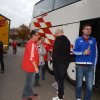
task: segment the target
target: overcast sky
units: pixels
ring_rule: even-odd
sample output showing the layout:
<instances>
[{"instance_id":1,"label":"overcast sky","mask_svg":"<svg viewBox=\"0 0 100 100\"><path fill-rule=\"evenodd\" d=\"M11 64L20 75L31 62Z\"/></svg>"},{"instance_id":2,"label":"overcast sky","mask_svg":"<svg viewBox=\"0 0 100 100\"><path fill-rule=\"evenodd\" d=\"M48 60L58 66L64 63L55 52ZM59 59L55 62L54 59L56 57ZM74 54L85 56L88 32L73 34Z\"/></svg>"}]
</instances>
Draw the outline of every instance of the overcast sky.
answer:
<instances>
[{"instance_id":1,"label":"overcast sky","mask_svg":"<svg viewBox=\"0 0 100 100\"><path fill-rule=\"evenodd\" d=\"M14 27L16 28L17 27L22 24L30 25L29 24L30 22L32 17L33 9L35 3L41 0L0 0L0 14L4 15L5 16L10 19L11 19L11 28Z\"/></svg>"}]
</instances>

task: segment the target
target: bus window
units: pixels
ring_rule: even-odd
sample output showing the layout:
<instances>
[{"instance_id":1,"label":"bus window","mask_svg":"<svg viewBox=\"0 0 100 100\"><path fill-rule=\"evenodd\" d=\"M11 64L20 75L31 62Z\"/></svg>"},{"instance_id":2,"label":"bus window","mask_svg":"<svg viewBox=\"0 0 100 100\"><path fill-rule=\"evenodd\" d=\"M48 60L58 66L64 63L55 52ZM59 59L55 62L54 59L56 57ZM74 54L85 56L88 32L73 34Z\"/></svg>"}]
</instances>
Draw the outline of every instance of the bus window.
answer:
<instances>
[{"instance_id":1,"label":"bus window","mask_svg":"<svg viewBox=\"0 0 100 100\"><path fill-rule=\"evenodd\" d=\"M40 15L53 10L54 0L43 0L41 1L35 5L34 10L34 17L36 17Z\"/></svg>"},{"instance_id":2,"label":"bus window","mask_svg":"<svg viewBox=\"0 0 100 100\"><path fill-rule=\"evenodd\" d=\"M55 9L68 5L78 1L81 1L79 0L55 0L55 4L54 9Z\"/></svg>"}]
</instances>

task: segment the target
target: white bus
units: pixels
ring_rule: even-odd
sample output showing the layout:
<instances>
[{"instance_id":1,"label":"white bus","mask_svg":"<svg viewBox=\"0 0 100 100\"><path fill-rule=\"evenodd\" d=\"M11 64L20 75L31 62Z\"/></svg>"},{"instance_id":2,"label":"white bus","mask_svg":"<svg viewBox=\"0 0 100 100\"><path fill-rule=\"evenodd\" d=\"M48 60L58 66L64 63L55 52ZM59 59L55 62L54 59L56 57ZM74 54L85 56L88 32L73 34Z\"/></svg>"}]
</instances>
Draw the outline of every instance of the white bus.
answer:
<instances>
[{"instance_id":1,"label":"white bus","mask_svg":"<svg viewBox=\"0 0 100 100\"><path fill-rule=\"evenodd\" d=\"M63 29L65 34L69 39L71 43L71 50L77 37L81 36L82 34L81 30L83 25L89 23L91 24L93 29L92 36L93 36L97 39L98 47L98 51L100 51L100 0L42 0L35 4L32 21L31 22L31 30L38 29L41 35L41 36L45 36L46 40L47 43L51 45L52 45L54 40L55 40L54 34L56 30L56 29L61 28ZM67 70L67 75L68 79L72 82L75 82L76 78L75 77L75 66L74 57L72 54L71 59L71 61ZM96 69L98 69L97 70L96 74L97 77L100 69L99 65L100 59L100 52L98 55L98 61ZM53 70L52 65L52 61L48 61L48 67L51 73ZM98 77L95 79L98 80Z\"/></svg>"}]
</instances>

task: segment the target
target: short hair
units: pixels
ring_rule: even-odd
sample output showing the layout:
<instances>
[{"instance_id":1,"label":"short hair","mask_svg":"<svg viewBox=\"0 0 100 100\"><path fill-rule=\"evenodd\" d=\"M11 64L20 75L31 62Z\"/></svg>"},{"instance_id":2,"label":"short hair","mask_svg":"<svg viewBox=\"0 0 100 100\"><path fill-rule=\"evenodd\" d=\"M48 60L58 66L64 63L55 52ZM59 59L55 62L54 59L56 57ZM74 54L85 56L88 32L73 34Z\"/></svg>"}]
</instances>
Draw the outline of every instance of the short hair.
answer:
<instances>
[{"instance_id":1,"label":"short hair","mask_svg":"<svg viewBox=\"0 0 100 100\"><path fill-rule=\"evenodd\" d=\"M32 30L30 33L30 37L32 38L32 36L39 32L38 29L34 29L36 30Z\"/></svg>"},{"instance_id":2,"label":"short hair","mask_svg":"<svg viewBox=\"0 0 100 100\"><path fill-rule=\"evenodd\" d=\"M64 29L58 29L56 30L54 35L57 37L59 32L64 33L63 30Z\"/></svg>"},{"instance_id":3,"label":"short hair","mask_svg":"<svg viewBox=\"0 0 100 100\"><path fill-rule=\"evenodd\" d=\"M41 37L41 39L45 39L45 37Z\"/></svg>"},{"instance_id":4,"label":"short hair","mask_svg":"<svg viewBox=\"0 0 100 100\"><path fill-rule=\"evenodd\" d=\"M63 29L57 29L55 33L61 32L62 33L63 33Z\"/></svg>"},{"instance_id":5,"label":"short hair","mask_svg":"<svg viewBox=\"0 0 100 100\"><path fill-rule=\"evenodd\" d=\"M88 27L92 27L91 24L86 24L83 26L83 31L86 27L90 26Z\"/></svg>"}]
</instances>

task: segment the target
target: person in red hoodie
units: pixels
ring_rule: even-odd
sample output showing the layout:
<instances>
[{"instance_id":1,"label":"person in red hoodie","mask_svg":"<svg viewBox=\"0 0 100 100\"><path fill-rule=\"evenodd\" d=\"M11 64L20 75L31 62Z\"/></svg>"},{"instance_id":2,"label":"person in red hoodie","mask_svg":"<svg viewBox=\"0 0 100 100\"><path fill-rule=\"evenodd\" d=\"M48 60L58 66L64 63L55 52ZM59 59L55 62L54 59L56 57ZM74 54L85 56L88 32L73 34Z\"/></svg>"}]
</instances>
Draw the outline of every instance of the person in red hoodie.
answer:
<instances>
[{"instance_id":1,"label":"person in red hoodie","mask_svg":"<svg viewBox=\"0 0 100 100\"><path fill-rule=\"evenodd\" d=\"M12 45L11 43L13 50L13 54L16 55L17 49L17 41L13 40Z\"/></svg>"},{"instance_id":2,"label":"person in red hoodie","mask_svg":"<svg viewBox=\"0 0 100 100\"><path fill-rule=\"evenodd\" d=\"M34 84L35 78L35 74L39 72L38 67L39 61L39 57L37 45L37 42L39 38L38 30L34 30L30 33L31 39L27 42L25 51L24 56L22 62L22 71L23 69L26 73L26 81L23 92L22 99L23 100L33 100L31 99L39 94L34 94L32 90Z\"/></svg>"}]
</instances>

